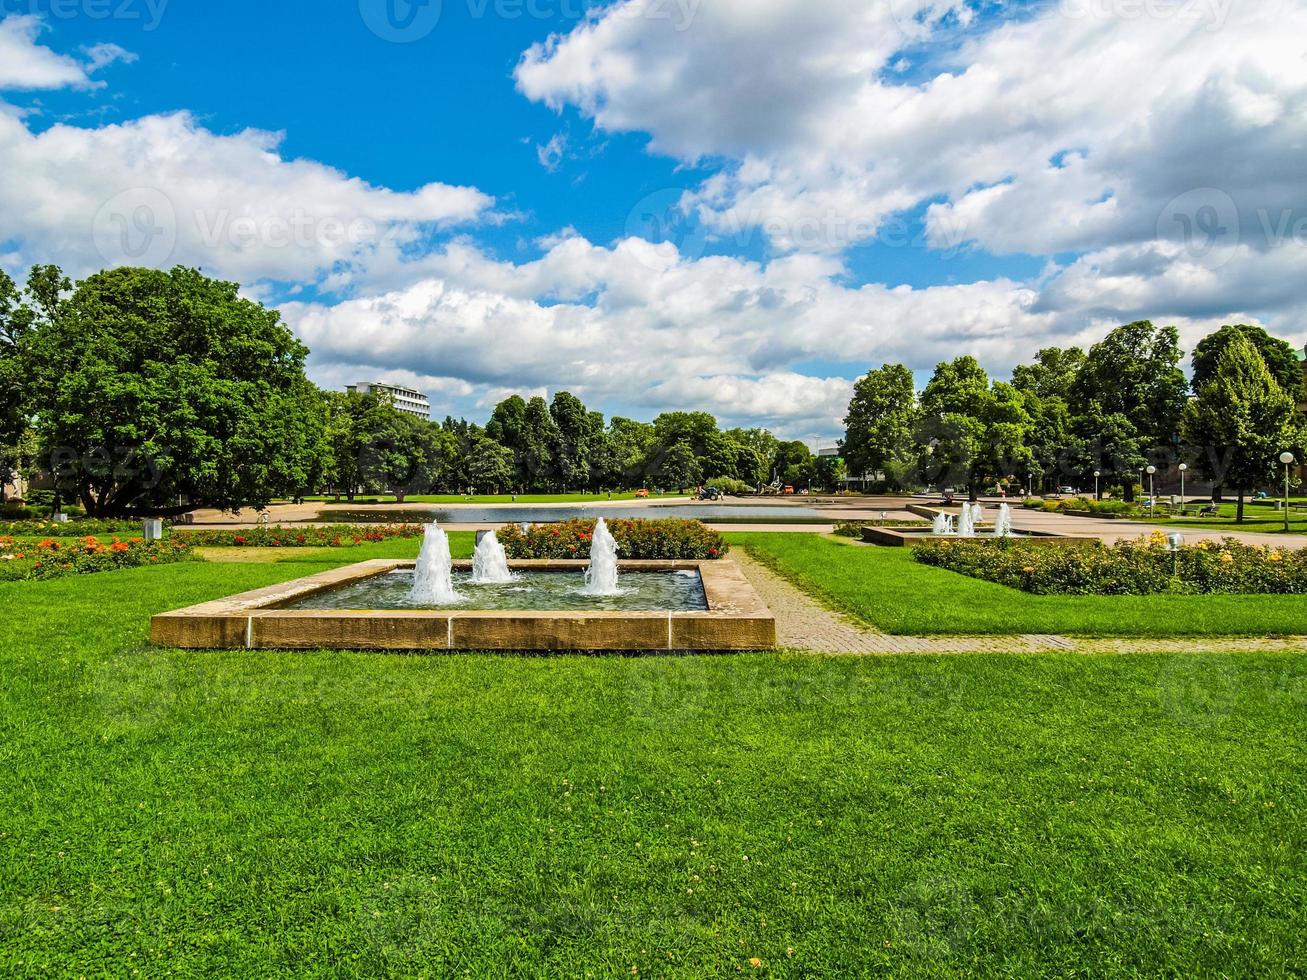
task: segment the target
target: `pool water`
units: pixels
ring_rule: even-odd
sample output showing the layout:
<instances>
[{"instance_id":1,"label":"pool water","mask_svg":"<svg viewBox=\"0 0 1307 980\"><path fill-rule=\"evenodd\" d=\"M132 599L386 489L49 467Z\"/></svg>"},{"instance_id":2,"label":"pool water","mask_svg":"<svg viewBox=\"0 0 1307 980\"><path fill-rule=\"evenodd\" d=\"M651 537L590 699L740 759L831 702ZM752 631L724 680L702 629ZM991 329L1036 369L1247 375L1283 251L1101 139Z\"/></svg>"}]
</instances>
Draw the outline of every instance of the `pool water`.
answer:
<instances>
[{"instance_id":1,"label":"pool water","mask_svg":"<svg viewBox=\"0 0 1307 980\"><path fill-rule=\"evenodd\" d=\"M708 606L699 572L691 570L666 572L623 572L618 583L623 595L612 597L594 597L583 594L584 580L581 572L521 571L513 583L502 585L472 585L469 572L454 572L454 586L466 599L461 603L449 606L416 604L408 599L414 578L412 570L401 570L366 579L304 598L283 608L302 610L388 610L449 608L492 611L708 611Z\"/></svg>"}]
</instances>

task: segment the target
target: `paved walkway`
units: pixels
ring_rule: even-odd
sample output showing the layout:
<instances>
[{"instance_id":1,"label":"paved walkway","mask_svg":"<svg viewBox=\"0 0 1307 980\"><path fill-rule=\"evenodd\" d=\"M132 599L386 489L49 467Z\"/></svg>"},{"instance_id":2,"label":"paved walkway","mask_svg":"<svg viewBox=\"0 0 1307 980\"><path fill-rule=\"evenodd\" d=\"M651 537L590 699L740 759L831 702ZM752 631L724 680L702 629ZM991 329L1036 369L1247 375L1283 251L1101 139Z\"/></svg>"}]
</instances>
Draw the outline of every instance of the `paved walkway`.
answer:
<instances>
[{"instance_id":1,"label":"paved walkway","mask_svg":"<svg viewBox=\"0 0 1307 980\"><path fill-rule=\"evenodd\" d=\"M776 617L779 644L786 648L826 653L855 654L914 654L1031 653L1060 651L1090 654L1307 651L1307 637L1288 638L1082 639L1043 635L1001 635L977 637L911 637L886 635L829 609L738 548L731 555Z\"/></svg>"}]
</instances>

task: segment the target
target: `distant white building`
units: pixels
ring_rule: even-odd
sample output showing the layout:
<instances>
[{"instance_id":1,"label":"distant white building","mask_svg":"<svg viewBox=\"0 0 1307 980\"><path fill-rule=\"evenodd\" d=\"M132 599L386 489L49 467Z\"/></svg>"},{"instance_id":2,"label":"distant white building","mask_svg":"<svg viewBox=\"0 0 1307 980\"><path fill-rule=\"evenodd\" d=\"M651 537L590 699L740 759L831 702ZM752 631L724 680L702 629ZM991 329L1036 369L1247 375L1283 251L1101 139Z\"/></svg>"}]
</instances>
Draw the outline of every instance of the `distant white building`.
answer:
<instances>
[{"instance_id":1,"label":"distant white building","mask_svg":"<svg viewBox=\"0 0 1307 980\"><path fill-rule=\"evenodd\" d=\"M414 389L395 386L378 382L362 382L348 386L347 391L352 393L381 395L388 396L393 402L395 409L429 420L431 416L431 408L428 396Z\"/></svg>"}]
</instances>

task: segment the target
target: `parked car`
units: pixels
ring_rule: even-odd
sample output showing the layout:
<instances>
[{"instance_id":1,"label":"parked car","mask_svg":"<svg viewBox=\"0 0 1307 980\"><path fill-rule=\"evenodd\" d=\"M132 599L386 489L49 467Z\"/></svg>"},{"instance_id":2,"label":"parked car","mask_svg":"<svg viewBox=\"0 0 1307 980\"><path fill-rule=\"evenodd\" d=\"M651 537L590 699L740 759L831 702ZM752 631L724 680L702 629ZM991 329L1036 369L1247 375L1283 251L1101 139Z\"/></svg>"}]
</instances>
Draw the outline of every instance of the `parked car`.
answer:
<instances>
[{"instance_id":1,"label":"parked car","mask_svg":"<svg viewBox=\"0 0 1307 980\"><path fill-rule=\"evenodd\" d=\"M795 495L796 491L794 486L789 485L785 485L782 491L782 495Z\"/></svg>"},{"instance_id":2,"label":"parked car","mask_svg":"<svg viewBox=\"0 0 1307 980\"><path fill-rule=\"evenodd\" d=\"M650 497L650 492L647 488L637 489L634 495L636 499L646 499Z\"/></svg>"}]
</instances>

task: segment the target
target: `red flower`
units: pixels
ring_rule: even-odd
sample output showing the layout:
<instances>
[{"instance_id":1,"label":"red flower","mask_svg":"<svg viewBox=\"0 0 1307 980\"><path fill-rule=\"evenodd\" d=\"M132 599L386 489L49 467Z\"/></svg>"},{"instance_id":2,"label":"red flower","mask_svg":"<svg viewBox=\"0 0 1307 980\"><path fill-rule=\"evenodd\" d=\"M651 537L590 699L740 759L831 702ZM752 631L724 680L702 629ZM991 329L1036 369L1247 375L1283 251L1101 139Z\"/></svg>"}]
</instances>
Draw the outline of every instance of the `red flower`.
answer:
<instances>
[{"instance_id":1,"label":"red flower","mask_svg":"<svg viewBox=\"0 0 1307 980\"><path fill-rule=\"evenodd\" d=\"M236 535L233 539L235 546L242 546L246 544L247 540L244 536Z\"/></svg>"}]
</instances>

